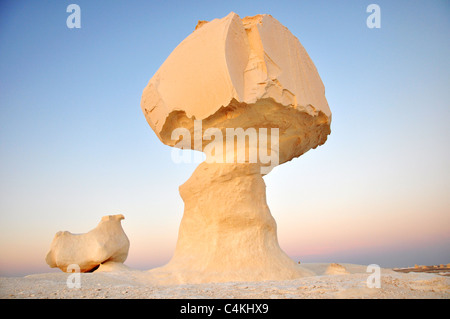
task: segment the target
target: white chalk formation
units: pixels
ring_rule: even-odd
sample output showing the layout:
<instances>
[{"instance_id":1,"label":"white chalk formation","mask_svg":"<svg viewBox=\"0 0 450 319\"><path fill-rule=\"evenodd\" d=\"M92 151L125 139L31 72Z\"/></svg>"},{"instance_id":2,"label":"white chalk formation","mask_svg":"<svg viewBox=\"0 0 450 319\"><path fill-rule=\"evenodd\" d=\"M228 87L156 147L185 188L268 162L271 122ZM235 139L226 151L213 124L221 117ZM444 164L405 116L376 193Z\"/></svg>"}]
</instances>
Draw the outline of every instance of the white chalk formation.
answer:
<instances>
[{"instance_id":1,"label":"white chalk formation","mask_svg":"<svg viewBox=\"0 0 450 319\"><path fill-rule=\"evenodd\" d=\"M330 275L340 275L349 274L350 272L343 266L337 263L331 263L328 267L325 272L325 274Z\"/></svg>"},{"instance_id":2,"label":"white chalk formation","mask_svg":"<svg viewBox=\"0 0 450 319\"><path fill-rule=\"evenodd\" d=\"M292 279L311 273L295 264L281 249L278 243L276 224L266 203L266 187L257 164L242 164L238 165L201 163L196 169L191 178L180 187L180 193L185 204L184 214L181 222L174 256L166 266L150 271L164 283L198 283L205 282L250 281Z\"/></svg>"},{"instance_id":3,"label":"white chalk formation","mask_svg":"<svg viewBox=\"0 0 450 319\"><path fill-rule=\"evenodd\" d=\"M123 229L120 221L124 218L123 214L104 216L96 228L84 234L73 234L67 231L61 231L56 234L51 244L50 249L46 257L46 261L49 266L53 268L57 267L66 273L68 266L76 264L80 268L80 272L88 272L94 270L102 264L107 263L122 263L127 259L130 242Z\"/></svg>"},{"instance_id":4,"label":"white chalk formation","mask_svg":"<svg viewBox=\"0 0 450 319\"><path fill-rule=\"evenodd\" d=\"M259 15L242 19L234 12L223 18L199 22L195 31L179 44L151 79L143 92L141 106L147 121L158 137L166 145L183 148L187 147L203 152L214 139L202 139L201 144L195 143L195 136L208 134L208 130L220 131L225 137L228 128L257 128L278 129L278 164L282 164L324 143L330 133L331 113L326 100L324 86L312 61L296 37L285 27L270 15ZM179 188L185 207L174 256L167 265L149 271L152 276L168 283L186 283L291 279L312 274L288 257L279 247L275 222L266 203L265 186L261 168L268 164L259 159L254 162L246 155L244 163L235 161L204 162L199 165L187 182ZM188 144L172 132L179 128L187 129L191 140ZM243 147L248 155L248 143L233 148L218 150L223 155ZM195 121L201 121L201 132L194 131ZM266 144L256 143L257 148L268 148L268 152L274 150Z\"/></svg>"},{"instance_id":5,"label":"white chalk formation","mask_svg":"<svg viewBox=\"0 0 450 319\"><path fill-rule=\"evenodd\" d=\"M172 132L177 128L183 127L190 130L192 139L191 148L194 148L194 120L202 120L202 137L208 128L216 128L222 131L225 137L227 128L279 128L279 164L286 162L325 142L330 131L331 113L325 97L325 89L317 71L306 51L295 36L285 27L270 15L260 15L240 19L237 14L231 12L228 16L208 22L200 22L199 27L176 47L149 82L142 95L141 106L148 123L162 142L170 146L184 146L178 139L172 139ZM211 140L203 140L203 145L195 148L201 152Z\"/></svg>"}]
</instances>

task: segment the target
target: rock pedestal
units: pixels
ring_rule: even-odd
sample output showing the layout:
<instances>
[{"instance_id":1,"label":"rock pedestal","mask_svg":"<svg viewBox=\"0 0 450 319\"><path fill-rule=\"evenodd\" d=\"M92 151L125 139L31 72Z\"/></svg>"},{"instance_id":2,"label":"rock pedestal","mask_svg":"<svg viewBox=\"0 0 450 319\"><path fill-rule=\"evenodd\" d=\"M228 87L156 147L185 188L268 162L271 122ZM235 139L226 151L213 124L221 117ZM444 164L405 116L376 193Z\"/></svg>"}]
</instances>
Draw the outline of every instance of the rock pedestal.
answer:
<instances>
[{"instance_id":1,"label":"rock pedestal","mask_svg":"<svg viewBox=\"0 0 450 319\"><path fill-rule=\"evenodd\" d=\"M278 244L276 223L266 203L266 187L258 164L209 164L205 162L199 165L187 182L180 187L180 193L185 204L184 214L181 222L174 256L166 266L152 270L152 274L158 275L169 282L186 283L238 281L279 280L291 279L311 274L308 270L302 269L283 252Z\"/></svg>"}]
</instances>

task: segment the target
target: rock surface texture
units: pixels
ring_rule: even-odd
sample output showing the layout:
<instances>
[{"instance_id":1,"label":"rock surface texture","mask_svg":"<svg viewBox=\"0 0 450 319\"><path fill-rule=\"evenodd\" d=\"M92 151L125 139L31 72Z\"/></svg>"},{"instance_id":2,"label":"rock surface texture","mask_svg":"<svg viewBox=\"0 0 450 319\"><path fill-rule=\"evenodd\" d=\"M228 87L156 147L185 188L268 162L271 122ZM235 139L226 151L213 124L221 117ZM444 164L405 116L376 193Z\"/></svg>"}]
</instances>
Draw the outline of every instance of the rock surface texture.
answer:
<instances>
[{"instance_id":1,"label":"rock surface texture","mask_svg":"<svg viewBox=\"0 0 450 319\"><path fill-rule=\"evenodd\" d=\"M121 220L125 218L122 214L114 215L104 216L96 228L84 234L73 234L67 231L61 231L56 234L53 240L49 251L46 257L46 261L49 266L53 268L57 267L66 272L68 267L75 264L79 266L81 272L88 272L93 270L103 263L110 262L123 263L127 258L130 243L121 225Z\"/></svg>"},{"instance_id":2,"label":"rock surface texture","mask_svg":"<svg viewBox=\"0 0 450 319\"><path fill-rule=\"evenodd\" d=\"M331 263L328 267L326 271L326 274L329 275L338 275L349 274L349 273L345 267L339 264L335 263Z\"/></svg>"},{"instance_id":3,"label":"rock surface texture","mask_svg":"<svg viewBox=\"0 0 450 319\"><path fill-rule=\"evenodd\" d=\"M330 133L331 113L326 99L324 86L313 63L298 39L285 27L270 15L259 15L242 19L234 12L223 18L199 22L193 33L179 44L151 79L143 92L141 106L148 123L162 142L166 145L203 151L207 158L180 188L185 207L174 256L167 265L150 271L151 275L171 283L187 283L291 279L312 274L294 262L279 248L275 222L267 206L263 176L275 166L290 160L324 143ZM228 145L218 143L221 137L228 141L229 129L241 129L249 143ZM277 133L263 140L259 134L257 143L251 143L250 130L261 133L263 128L271 135L275 128ZM262 151L277 158L269 163L260 156ZM185 129L190 134L173 134L179 128ZM239 151L245 151L244 161L239 160ZM251 151L256 151L256 158L251 156ZM214 152L208 152L214 143ZM211 162L211 153L216 157ZM242 135L236 134L238 140Z\"/></svg>"}]
</instances>

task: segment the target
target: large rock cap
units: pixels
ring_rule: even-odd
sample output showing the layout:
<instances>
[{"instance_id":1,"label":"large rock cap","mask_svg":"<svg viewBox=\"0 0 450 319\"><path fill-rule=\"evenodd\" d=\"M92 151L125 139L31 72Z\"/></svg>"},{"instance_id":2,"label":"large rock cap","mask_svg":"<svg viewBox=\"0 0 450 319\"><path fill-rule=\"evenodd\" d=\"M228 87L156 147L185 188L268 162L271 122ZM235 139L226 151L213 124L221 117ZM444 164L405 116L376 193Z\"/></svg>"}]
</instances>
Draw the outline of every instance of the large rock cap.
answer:
<instances>
[{"instance_id":1,"label":"large rock cap","mask_svg":"<svg viewBox=\"0 0 450 319\"><path fill-rule=\"evenodd\" d=\"M280 163L287 161L325 142L330 131L331 113L326 99L324 86L314 65L309 56L297 38L285 27L270 15L260 15L242 18L232 12L225 17L208 22L200 21L195 31L176 47L149 82L142 95L141 106L149 124L163 143L175 147L178 141L172 138L172 132L175 128L184 127L192 131L194 120L202 120L203 131L211 127L222 129L229 128L279 128ZM209 141L204 142L203 148Z\"/></svg>"}]
</instances>

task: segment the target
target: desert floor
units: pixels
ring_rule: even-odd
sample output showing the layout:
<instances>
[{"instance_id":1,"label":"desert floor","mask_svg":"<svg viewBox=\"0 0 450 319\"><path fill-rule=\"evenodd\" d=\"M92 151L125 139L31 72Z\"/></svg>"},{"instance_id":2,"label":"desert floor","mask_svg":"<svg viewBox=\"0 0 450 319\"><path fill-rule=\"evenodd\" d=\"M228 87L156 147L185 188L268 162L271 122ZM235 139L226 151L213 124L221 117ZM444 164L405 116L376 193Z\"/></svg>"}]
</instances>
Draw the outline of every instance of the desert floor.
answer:
<instances>
[{"instance_id":1,"label":"desert floor","mask_svg":"<svg viewBox=\"0 0 450 319\"><path fill-rule=\"evenodd\" d=\"M286 299L307 298L311 299L322 298L330 299L339 298L387 298L392 299L417 298L450 299L450 277L437 274L421 273L401 273L388 269L381 269L380 288L368 288L367 279L372 274L366 271L368 266L348 264L343 264L348 274L327 274L327 270L330 264L325 263L301 264L312 271L317 275L293 280L279 281L213 283L202 284L162 285L144 280L147 272L138 270L102 271L80 274L80 288L69 288L67 284L70 273L51 273L30 275L23 277L0 277L0 299L25 299L30 298L39 299L54 298L77 299L120 299L149 298L180 299L213 298L266 299L279 298Z\"/></svg>"}]
</instances>

